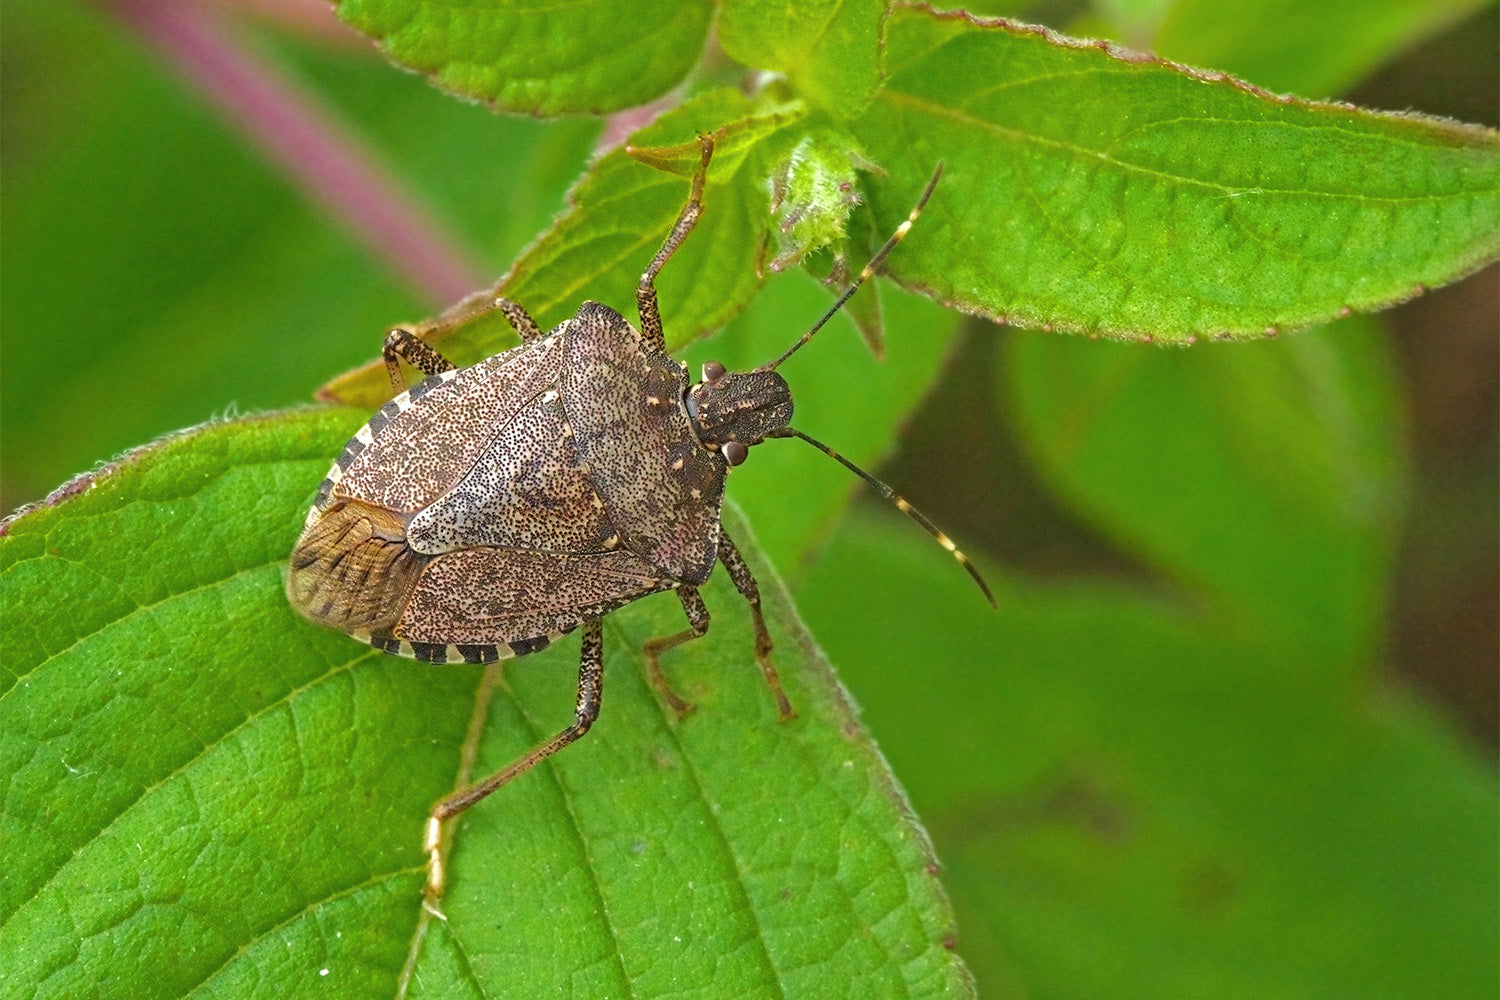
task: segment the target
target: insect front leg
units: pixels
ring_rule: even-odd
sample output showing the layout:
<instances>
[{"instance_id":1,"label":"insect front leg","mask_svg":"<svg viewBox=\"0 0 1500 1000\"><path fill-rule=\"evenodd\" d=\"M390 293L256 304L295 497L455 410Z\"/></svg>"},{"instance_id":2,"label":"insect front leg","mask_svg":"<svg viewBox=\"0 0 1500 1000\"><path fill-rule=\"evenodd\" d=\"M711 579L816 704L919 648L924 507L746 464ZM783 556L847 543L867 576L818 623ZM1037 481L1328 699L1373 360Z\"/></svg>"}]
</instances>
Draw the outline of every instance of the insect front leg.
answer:
<instances>
[{"instance_id":1,"label":"insect front leg","mask_svg":"<svg viewBox=\"0 0 1500 1000\"><path fill-rule=\"evenodd\" d=\"M429 818L425 845L429 858L429 875L425 891L430 898L440 897L444 888L442 845L443 824L585 734L598 717L602 698L603 660L602 630L598 620L585 622L582 632L579 678L574 722L551 739L539 745L501 771L475 784L451 794L434 805Z\"/></svg>"},{"instance_id":2,"label":"insect front leg","mask_svg":"<svg viewBox=\"0 0 1500 1000\"><path fill-rule=\"evenodd\" d=\"M646 660L649 680L679 718L691 711L693 706L677 694L661 668L659 658L661 653L688 641L702 636L707 632L711 617L696 588L683 586L676 590L691 628L673 635L649 640L642 648Z\"/></svg>"},{"instance_id":3,"label":"insect front leg","mask_svg":"<svg viewBox=\"0 0 1500 1000\"><path fill-rule=\"evenodd\" d=\"M766 682L775 697L780 717L784 720L792 719L796 714L782 687L778 672L770 658L773 644L763 616L758 586L749 567L727 534L721 530L718 545L718 555L736 588L749 604L756 641L756 656Z\"/></svg>"},{"instance_id":4,"label":"insect front leg","mask_svg":"<svg viewBox=\"0 0 1500 1000\"><path fill-rule=\"evenodd\" d=\"M636 295L643 337L648 345L658 350L665 350L664 334L654 282L656 276L694 227L702 209L702 196L708 167L714 148L713 136L700 136L702 154L699 166L693 178L689 199L663 244L650 263L639 281Z\"/></svg>"}]
</instances>

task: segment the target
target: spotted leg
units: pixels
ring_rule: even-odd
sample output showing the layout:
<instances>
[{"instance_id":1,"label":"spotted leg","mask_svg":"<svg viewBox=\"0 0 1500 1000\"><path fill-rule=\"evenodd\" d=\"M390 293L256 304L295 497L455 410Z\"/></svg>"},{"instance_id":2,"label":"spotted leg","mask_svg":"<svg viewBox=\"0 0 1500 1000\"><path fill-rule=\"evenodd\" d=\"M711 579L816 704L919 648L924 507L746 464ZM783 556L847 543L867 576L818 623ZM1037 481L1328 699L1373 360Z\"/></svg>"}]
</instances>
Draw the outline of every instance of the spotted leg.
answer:
<instances>
[{"instance_id":1,"label":"spotted leg","mask_svg":"<svg viewBox=\"0 0 1500 1000\"><path fill-rule=\"evenodd\" d=\"M714 149L713 136L700 136L702 151L700 163L693 179L689 199L663 244L650 263L639 281L636 295L643 337L648 345L658 350L665 350L664 334L654 282L656 276L694 227L702 209L702 196L708 168Z\"/></svg>"},{"instance_id":2,"label":"spotted leg","mask_svg":"<svg viewBox=\"0 0 1500 1000\"><path fill-rule=\"evenodd\" d=\"M424 845L429 857L429 874L425 892L434 899L442 895L445 877L442 854L443 824L587 733L598 716L602 697L603 665L602 629L598 620L585 622L583 627L578 688L574 722L551 739L539 745L501 771L479 782L452 794L436 803L431 811Z\"/></svg>"},{"instance_id":3,"label":"spotted leg","mask_svg":"<svg viewBox=\"0 0 1500 1000\"><path fill-rule=\"evenodd\" d=\"M399 394L405 387L398 361L404 360L413 367L430 377L453 369L454 365L409 329L405 328L394 328L388 332L383 345L382 355L394 391Z\"/></svg>"},{"instance_id":4,"label":"spotted leg","mask_svg":"<svg viewBox=\"0 0 1500 1000\"><path fill-rule=\"evenodd\" d=\"M796 714L783 689L778 672L770 658L773 645L763 616L758 586L749 567L727 534L721 530L718 546L718 555L736 588L749 604L756 641L756 656L766 682L776 699L779 715L783 721L794 718Z\"/></svg>"},{"instance_id":5,"label":"spotted leg","mask_svg":"<svg viewBox=\"0 0 1500 1000\"><path fill-rule=\"evenodd\" d=\"M736 588L749 604L756 641L755 652L761 671L776 700L779 715L785 721L796 715L783 689L778 672L770 658L773 645L763 616L758 586L747 564L728 536L721 532L718 550L718 555ZM650 682L679 717L691 712L692 705L681 698L672 687L661 668L659 660L661 653L706 634L710 623L710 615L696 588L682 586L677 591L690 625L689 629L672 635L648 641L643 648Z\"/></svg>"},{"instance_id":6,"label":"spotted leg","mask_svg":"<svg viewBox=\"0 0 1500 1000\"><path fill-rule=\"evenodd\" d=\"M684 586L678 588L677 592L690 626L687 630L668 636L649 640L643 647L643 654L646 660L649 681L667 703L680 718L690 712L693 706L678 695L661 669L659 657L664 652L706 633L710 623L710 615L696 588Z\"/></svg>"},{"instance_id":7,"label":"spotted leg","mask_svg":"<svg viewBox=\"0 0 1500 1000\"><path fill-rule=\"evenodd\" d=\"M495 296L492 291L487 290L466 297L436 317L408 327L398 327L388 331L381 354L397 394L405 388L398 363L403 360L429 377L452 369L454 365L427 343L428 338L437 337L497 310L501 312L523 342L543 336L536 322L523 307L509 299Z\"/></svg>"}]
</instances>

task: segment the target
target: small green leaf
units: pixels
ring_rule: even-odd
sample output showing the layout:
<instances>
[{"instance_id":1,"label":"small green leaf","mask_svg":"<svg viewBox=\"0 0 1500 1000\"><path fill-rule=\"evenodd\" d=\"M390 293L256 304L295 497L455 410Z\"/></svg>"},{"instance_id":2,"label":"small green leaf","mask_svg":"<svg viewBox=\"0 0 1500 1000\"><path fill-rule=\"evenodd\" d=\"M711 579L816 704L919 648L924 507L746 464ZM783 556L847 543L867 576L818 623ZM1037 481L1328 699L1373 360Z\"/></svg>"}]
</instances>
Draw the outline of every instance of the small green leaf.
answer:
<instances>
[{"instance_id":1,"label":"small green leaf","mask_svg":"<svg viewBox=\"0 0 1500 1000\"><path fill-rule=\"evenodd\" d=\"M344 21L375 38L390 59L430 76L437 84L458 94L479 98L507 111L543 115L608 112L651 101L678 83L700 58L713 9L708 3L622 4L615 0L577 0L563 5L517 0L495 3L445 3L432 0L338 0L337 13Z\"/></svg>"},{"instance_id":2,"label":"small green leaf","mask_svg":"<svg viewBox=\"0 0 1500 1000\"><path fill-rule=\"evenodd\" d=\"M858 170L868 170L873 166L849 137L826 130L815 130L804 134L772 176L771 209L777 219L772 231L776 249L775 257L766 265L775 272L799 263L813 252L833 247L834 264L830 270L844 279L838 283L847 284L848 263L845 248L851 211L860 201Z\"/></svg>"},{"instance_id":3,"label":"small green leaf","mask_svg":"<svg viewBox=\"0 0 1500 1000\"><path fill-rule=\"evenodd\" d=\"M1021 324L1181 343L1198 336L1249 337L1390 304L1474 270L1500 251L1500 137L1490 130L1437 120L1277 98L1223 77L1194 74L1154 59L1068 39L1034 28L902 7L888 29L887 84L853 130L873 159L892 172L893 182L870 191L877 218L894 227L937 161L946 160L944 179L906 253L890 262L891 275L950 304Z\"/></svg>"},{"instance_id":4,"label":"small green leaf","mask_svg":"<svg viewBox=\"0 0 1500 1000\"><path fill-rule=\"evenodd\" d=\"M710 636L669 653L663 665L699 710L680 722L646 684L639 647L646 638L681 630L682 612L667 594L635 604L606 620L606 707L588 737L463 816L451 860L444 923L423 917L421 837L430 803L454 787L483 668L429 666L386 655L296 618L282 596L283 565L319 479L363 415L347 410L312 410L207 426L138 451L8 523L0 545L0 609L8 628L0 685L0 833L7 855L0 896L0 995L42 997L393 996L414 948L410 995L810 996L832 983L875 997L972 996L924 834L739 518L725 521L760 576L783 679L801 717L782 725L757 670L747 607L719 573L704 592L715 619ZM579 652L570 640L505 666L477 745L480 769L498 766L571 720Z\"/></svg>"},{"instance_id":5,"label":"small green leaf","mask_svg":"<svg viewBox=\"0 0 1500 1000\"><path fill-rule=\"evenodd\" d=\"M769 0L723 0L717 23L719 41L727 53L745 65L786 73L798 94L839 119L849 119L863 110L880 81L881 36L889 8L888 0L820 0L791 4Z\"/></svg>"}]
</instances>

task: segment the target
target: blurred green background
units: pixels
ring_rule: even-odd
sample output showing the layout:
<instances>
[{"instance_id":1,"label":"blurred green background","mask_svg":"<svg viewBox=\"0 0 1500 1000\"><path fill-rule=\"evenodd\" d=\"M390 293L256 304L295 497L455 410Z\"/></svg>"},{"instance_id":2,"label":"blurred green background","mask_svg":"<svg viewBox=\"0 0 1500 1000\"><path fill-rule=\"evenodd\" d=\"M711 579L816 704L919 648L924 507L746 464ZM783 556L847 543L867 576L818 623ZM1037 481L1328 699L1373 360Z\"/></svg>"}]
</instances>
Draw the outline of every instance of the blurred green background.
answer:
<instances>
[{"instance_id":1,"label":"blurred green background","mask_svg":"<svg viewBox=\"0 0 1500 1000\"><path fill-rule=\"evenodd\" d=\"M778 538L775 504L794 504L772 462L748 464L733 485L934 836L960 914L961 949L989 996L1495 996L1498 915L1495 789L1500 615L1497 270L1493 268L1378 317L1259 345L1207 346L1173 353L962 323L945 367L878 471L965 545L997 584L1003 609L994 617L922 534L865 501L812 537ZM139 30L138 7L10 0L0 41L0 324L0 506L10 510L128 447L219 414L303 404L324 380L375 355L382 330L446 304L329 215L189 84ZM319 104L371 153L479 282L495 278L563 206L563 194L601 140L600 122L510 119L441 95L415 76L393 70L315 1L217 3L234 44ZM1470 4L1347 4L1301 22L1267 1L1219 24L1203 4L1050 3L1008 12L1237 72L1270 87L1497 125L1497 8ZM707 351L732 362L769 315L795 330L825 296L789 275ZM903 336L941 344L951 324L886 292L893 362ZM807 492L856 493L833 465ZM806 430L823 437L818 406L808 401Z\"/></svg>"}]
</instances>

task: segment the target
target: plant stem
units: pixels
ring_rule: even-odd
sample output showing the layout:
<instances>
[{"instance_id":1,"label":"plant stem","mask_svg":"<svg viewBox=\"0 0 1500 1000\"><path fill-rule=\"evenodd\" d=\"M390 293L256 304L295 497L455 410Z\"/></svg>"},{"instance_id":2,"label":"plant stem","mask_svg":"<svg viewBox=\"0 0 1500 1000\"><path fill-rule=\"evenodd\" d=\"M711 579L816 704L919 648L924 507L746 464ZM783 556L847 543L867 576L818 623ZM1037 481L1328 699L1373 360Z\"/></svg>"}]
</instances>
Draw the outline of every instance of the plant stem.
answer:
<instances>
[{"instance_id":1,"label":"plant stem","mask_svg":"<svg viewBox=\"0 0 1500 1000\"><path fill-rule=\"evenodd\" d=\"M157 0L105 0L107 6L170 59L177 72L205 97L263 155L412 289L435 305L448 304L489 283L483 269L424 208L419 197L381 162L380 158L342 118L241 43L221 15L198 4Z\"/></svg>"}]
</instances>

